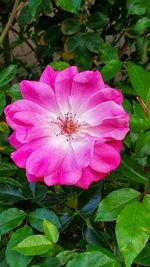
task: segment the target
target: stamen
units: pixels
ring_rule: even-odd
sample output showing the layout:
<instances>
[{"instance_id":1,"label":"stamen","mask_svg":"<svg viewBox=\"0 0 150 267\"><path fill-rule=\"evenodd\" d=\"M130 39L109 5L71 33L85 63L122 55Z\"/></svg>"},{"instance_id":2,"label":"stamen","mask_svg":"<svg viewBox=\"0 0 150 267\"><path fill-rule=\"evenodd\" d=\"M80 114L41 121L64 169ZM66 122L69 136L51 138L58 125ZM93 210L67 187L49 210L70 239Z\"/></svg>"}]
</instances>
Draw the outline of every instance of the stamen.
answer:
<instances>
[{"instance_id":1,"label":"stamen","mask_svg":"<svg viewBox=\"0 0 150 267\"><path fill-rule=\"evenodd\" d=\"M58 120L52 123L54 123L60 127L60 133L55 136L57 136L61 134L66 136L67 137L67 141L69 141L69 138L72 137L73 134L77 132L80 126L81 125L77 122L79 121L75 119L76 115L77 114L72 115L74 114L67 112L69 113L64 114L64 118L61 118L60 116L56 119Z\"/></svg>"}]
</instances>

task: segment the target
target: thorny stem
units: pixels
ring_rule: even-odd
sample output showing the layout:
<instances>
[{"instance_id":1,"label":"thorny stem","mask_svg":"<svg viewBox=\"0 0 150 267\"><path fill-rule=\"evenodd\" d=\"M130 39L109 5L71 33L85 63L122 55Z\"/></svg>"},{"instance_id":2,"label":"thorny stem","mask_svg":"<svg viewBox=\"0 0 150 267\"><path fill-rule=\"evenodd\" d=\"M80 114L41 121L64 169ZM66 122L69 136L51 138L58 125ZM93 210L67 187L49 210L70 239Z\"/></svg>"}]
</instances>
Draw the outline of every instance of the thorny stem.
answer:
<instances>
[{"instance_id":1,"label":"thorny stem","mask_svg":"<svg viewBox=\"0 0 150 267\"><path fill-rule=\"evenodd\" d=\"M8 21L0 37L0 46L2 44L9 30L14 19L16 15L16 11L19 4L19 1L21 0L15 0L15 1L12 12Z\"/></svg>"}]
</instances>

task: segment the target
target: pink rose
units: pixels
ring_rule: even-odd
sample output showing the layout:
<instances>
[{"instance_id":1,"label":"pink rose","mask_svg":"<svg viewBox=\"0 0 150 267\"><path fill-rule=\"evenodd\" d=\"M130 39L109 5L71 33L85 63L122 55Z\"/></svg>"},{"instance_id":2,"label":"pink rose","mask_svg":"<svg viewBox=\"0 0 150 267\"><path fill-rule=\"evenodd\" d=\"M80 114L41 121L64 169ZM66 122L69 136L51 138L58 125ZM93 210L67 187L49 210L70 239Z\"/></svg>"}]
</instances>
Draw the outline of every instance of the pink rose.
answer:
<instances>
[{"instance_id":1,"label":"pink rose","mask_svg":"<svg viewBox=\"0 0 150 267\"><path fill-rule=\"evenodd\" d=\"M62 71L56 72L49 65L43 73L39 81L30 81L26 80L22 81L20 86L23 99L15 102L5 107L6 121L15 132L9 138L11 145L17 149L10 155L17 166L26 169L26 174L29 182L35 182L40 181L44 182L49 186L61 184L62 185L74 185L87 189L92 182L98 181L106 176L120 164L120 153L122 146L122 140L129 130L129 116L124 110L121 104L122 100L122 94L117 90L105 85L99 71L84 71L79 73L76 67L72 66Z\"/></svg>"}]
</instances>

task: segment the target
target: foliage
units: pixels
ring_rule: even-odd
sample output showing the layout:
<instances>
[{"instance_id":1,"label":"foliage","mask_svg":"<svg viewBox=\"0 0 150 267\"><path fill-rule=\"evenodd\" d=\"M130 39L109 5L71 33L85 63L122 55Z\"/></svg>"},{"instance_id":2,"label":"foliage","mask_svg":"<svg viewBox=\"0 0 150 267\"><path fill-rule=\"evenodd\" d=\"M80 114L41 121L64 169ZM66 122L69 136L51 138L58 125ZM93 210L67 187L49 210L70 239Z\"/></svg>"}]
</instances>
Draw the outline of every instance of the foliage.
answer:
<instances>
[{"instance_id":1,"label":"foliage","mask_svg":"<svg viewBox=\"0 0 150 267\"><path fill-rule=\"evenodd\" d=\"M0 230L1 240L0 247L1 251L0 262L0 267L59 267L63 266L72 267L104 266L111 267L150 266L150 245L149 241L150 227L150 183L149 179L150 167L150 94L149 50L150 38L150 2L146 0L104 0L100 1L96 0L57 0L19 1L19 6L9 32L15 35L15 39L11 40L7 34L0 47L1 62L0 67L0 172ZM20 98L19 83L22 79L38 79L41 71L48 63L58 71L74 64L81 70L92 69L99 69L104 79L113 87L119 88L125 96L123 104L126 110L130 115L130 132L125 139L122 154L122 161L120 167L108 177L96 184L92 185L88 191L77 188L64 186L47 187L40 183L27 184L24 171L19 169L11 162L10 155L13 149L8 142L10 131L4 119L3 110L5 105ZM0 5L0 31L4 28L10 16L14 4L13 0L1 0ZM26 55L16 54L16 49L25 44L28 46L34 63L26 61Z\"/></svg>"}]
</instances>

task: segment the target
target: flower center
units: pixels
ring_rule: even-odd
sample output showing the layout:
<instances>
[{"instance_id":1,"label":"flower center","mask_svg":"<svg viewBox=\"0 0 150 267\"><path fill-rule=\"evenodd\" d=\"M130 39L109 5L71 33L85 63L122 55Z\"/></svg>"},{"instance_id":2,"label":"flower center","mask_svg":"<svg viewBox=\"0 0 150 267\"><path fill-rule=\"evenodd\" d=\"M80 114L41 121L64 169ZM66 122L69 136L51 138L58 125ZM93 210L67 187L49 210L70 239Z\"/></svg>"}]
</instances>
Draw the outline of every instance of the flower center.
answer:
<instances>
[{"instance_id":1,"label":"flower center","mask_svg":"<svg viewBox=\"0 0 150 267\"><path fill-rule=\"evenodd\" d=\"M64 115L64 118L58 117L57 120L56 124L60 127L60 134L64 135L68 137L70 137L75 133L78 131L80 124L79 125L78 120L75 119L76 115L77 114L73 115L71 114L73 113L69 113L69 112Z\"/></svg>"}]
</instances>

